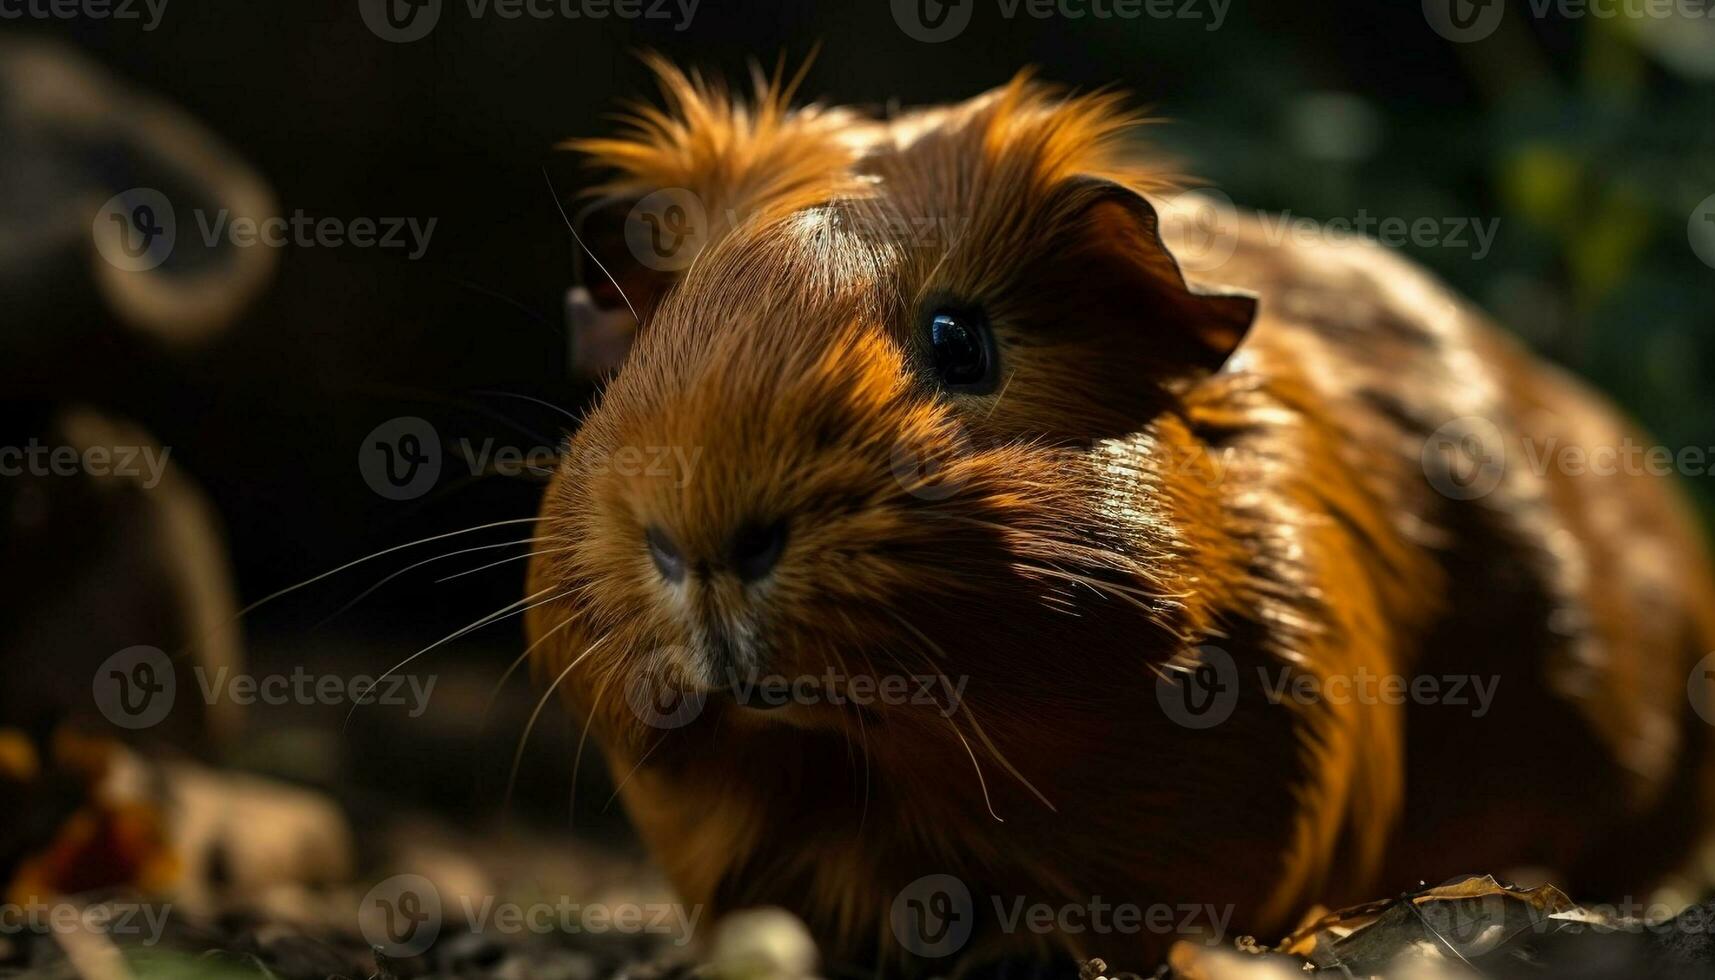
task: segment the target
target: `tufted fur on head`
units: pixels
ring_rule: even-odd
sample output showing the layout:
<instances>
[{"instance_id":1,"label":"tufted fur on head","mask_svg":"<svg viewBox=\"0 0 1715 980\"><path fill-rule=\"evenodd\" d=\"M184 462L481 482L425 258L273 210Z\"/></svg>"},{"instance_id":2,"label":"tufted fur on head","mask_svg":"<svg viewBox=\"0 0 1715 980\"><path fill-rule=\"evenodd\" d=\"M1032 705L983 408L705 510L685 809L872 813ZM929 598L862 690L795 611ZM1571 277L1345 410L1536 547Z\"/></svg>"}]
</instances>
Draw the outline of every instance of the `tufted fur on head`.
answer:
<instances>
[{"instance_id":1,"label":"tufted fur on head","mask_svg":"<svg viewBox=\"0 0 1715 980\"><path fill-rule=\"evenodd\" d=\"M600 189L646 211L651 197L710 216L689 262L658 274L637 348L573 443L544 508L543 533L567 544L536 563L532 586L556 597L530 614L541 674L564 689L620 773L633 816L687 900L728 908L773 901L805 915L831 954L906 953L884 925L891 896L930 866L955 872L980 895L1026 895L1059 903L1190 875L1209 899L1259 910L1280 887L1237 855L1198 857L1194 874L1169 838L1195 832L1196 815L1167 818L1147 840L1127 831L1124 813L1091 804L1089 779L1132 803L1169 799L1175 783L1225 756L1215 739L1138 767L1134 746L1172 736L1167 717L1138 709L1164 671L1191 664L1240 600L1247 555L1223 530L1216 459L1199 440L1184 397L1239 346L1256 311L1252 297L1189 285L1163 244L1149 193L1168 190L1171 179L1127 140L1139 121L1115 94L1071 95L1026 76L963 104L880 119L829 107L786 108L791 86L760 79L753 103L657 61L668 109L637 111L625 136L573 144L618 175ZM819 685L821 698L855 677L932 679L930 702L790 706L761 725L726 693L731 673L821 677L831 671L845 680ZM983 394L940 390L924 344L924 317L948 308L991 322L999 347L999 383ZM755 525L785 525L785 550L767 581L746 586L721 571L726 542ZM1295 766L1288 718L1235 724L1262 744L1246 765ZM687 447L694 466L667 479L615 465L625 452L655 446ZM692 691L697 709L682 724L639 721L663 676ZM1295 801L1282 796L1231 815L1239 834L1289 833ZM648 548L669 539L693 572L666 586Z\"/></svg>"}]
</instances>

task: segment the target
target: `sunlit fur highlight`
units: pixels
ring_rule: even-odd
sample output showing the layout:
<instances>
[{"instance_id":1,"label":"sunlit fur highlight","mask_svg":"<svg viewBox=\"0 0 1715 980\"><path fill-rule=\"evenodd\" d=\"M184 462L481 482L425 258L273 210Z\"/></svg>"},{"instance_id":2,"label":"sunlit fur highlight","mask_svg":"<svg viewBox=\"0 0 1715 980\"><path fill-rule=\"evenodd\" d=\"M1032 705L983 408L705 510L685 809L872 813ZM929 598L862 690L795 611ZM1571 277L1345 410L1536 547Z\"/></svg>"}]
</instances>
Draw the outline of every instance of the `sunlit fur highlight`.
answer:
<instances>
[{"instance_id":1,"label":"sunlit fur highlight","mask_svg":"<svg viewBox=\"0 0 1715 980\"><path fill-rule=\"evenodd\" d=\"M1273 246L1250 224L1220 278L1261 294L1262 304L1180 276L1143 201L1173 184L1130 140L1137 122L1114 95L1075 96L1025 77L966 103L877 120L843 108L788 108L791 85L763 79L750 102L657 61L668 108L639 110L625 135L575 144L613 174L606 194L689 188L720 215L703 251L650 317L628 362L573 440L543 507L540 532L557 546L534 562L530 589L569 593L528 613L539 675L557 684L604 750L632 818L686 900L719 910L779 903L807 919L830 958L910 961L887 923L898 890L926 873L957 874L987 916L990 896L1050 903L1205 903L1235 910L1231 930L1275 936L1311 903L1360 899L1475 860L1539 860L1602 877L1599 844L1626 824L1682 829L1668 787L1689 786L1685 808L1705 805L1701 750L1677 736L1683 705L1660 692L1712 638L1707 567L1675 500L1659 484L1556 486L1517 470L1484 502L1456 505L1427 486L1418 451L1445 420L1472 413L1577 439L1619 439L1623 428L1572 384L1535 366L1434 281L1374 248ZM1540 854L1518 828L1470 815L1433 821L1443 784L1409 765L1407 711L1390 705L1267 703L1251 676L1280 668L1317 678L1429 670L1451 657L1536 673L1548 688L1573 658L1636 696L1603 700L1602 685L1552 723L1590 727L1576 772L1533 763L1529 778L1605 787L1606 799ZM684 728L641 725L626 694L664 672L703 687L718 656L781 674L938 674L970 681L958 705L827 706L760 718L717 694ZM919 317L938 300L980 303L1001 337L1003 382L992 395L943 394L928 379ZM715 574L667 587L643 546L645 528L663 528L695 561L717 555L736 527L760 518L790 520L789 544L772 576L749 588ZM1220 646L1239 668L1242 699L1226 724L1198 732L1173 724L1156 701L1161 680L1203 663L1202 644ZM1618 498L1635 518L1632 542L1677 569L1667 580L1608 580L1564 554ZM966 957L1057 949L1147 969L1172 935L1004 935L981 926ZM693 471L663 476L612 465L629 446L695 448ZM1522 711L1484 731L1506 747L1540 737L1543 716ZM1489 600L1542 612L1503 635L1474 607ZM1662 753L1670 763L1645 774L1591 761ZM921 235L923 219L946 219L944 236ZM913 465L925 459L940 467L927 485Z\"/></svg>"}]
</instances>

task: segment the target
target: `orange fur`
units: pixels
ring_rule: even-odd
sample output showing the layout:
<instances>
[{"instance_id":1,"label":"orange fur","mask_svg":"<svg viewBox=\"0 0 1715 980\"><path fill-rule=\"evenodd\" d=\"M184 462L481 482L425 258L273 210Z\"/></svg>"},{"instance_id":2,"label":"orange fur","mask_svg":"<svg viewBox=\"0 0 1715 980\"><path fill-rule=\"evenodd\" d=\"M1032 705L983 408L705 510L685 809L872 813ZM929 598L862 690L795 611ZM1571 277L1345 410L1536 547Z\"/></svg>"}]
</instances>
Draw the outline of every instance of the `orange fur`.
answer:
<instances>
[{"instance_id":1,"label":"orange fur","mask_svg":"<svg viewBox=\"0 0 1715 980\"><path fill-rule=\"evenodd\" d=\"M902 957L887 920L897 892L925 873L957 874L976 895L978 934L967 955L1063 950L1146 968L1171 935L1003 935L989 901L1205 903L1234 909L1233 930L1275 935L1306 907L1505 862L1549 862L1608 886L1637 887L1672 863L1707 803L1704 739L1670 689L1714 638L1707 564L1671 493L1659 483L1555 485L1517 470L1486 501L1454 502L1430 489L1417 450L1450 417L1486 414L1508 432L1602 441L1625 431L1587 394L1528 360L1434 281L1372 247L1272 245L1247 224L1219 285L1186 280L1158 236L1156 207L1172 182L1126 142L1136 121L1113 95L1072 96L1024 77L967 103L877 120L843 108L788 109L790 86L764 81L749 105L658 61L669 109L640 111L628 136L575 144L618 175L604 190L628 196L684 187L717 214L702 252L653 309L628 363L579 432L544 503L540 533L559 543L534 562L531 587L562 594L529 614L541 674L559 684L603 745L635 823L686 899L722 910L771 902L799 912L834 958ZM1509 700L1475 737L1499 748L1475 761L1515 782L1490 788L1455 754L1474 729L1399 705L1271 704L1250 677L1276 667L1318 678L1451 667L1501 673ZM722 665L789 676L934 674L969 681L957 705L808 705L762 715L718 692ZM940 302L979 303L996 326L1004 380L992 395L939 392L926 377L921 316ZM1231 720L1207 731L1176 726L1157 704L1158 677L1199 665L1204 643L1222 647L1245 679ZM750 586L719 572L722 544L747 523L780 520L791 530L775 572ZM626 696L666 672L708 699L690 724L661 730L640 723ZM698 572L668 588L643 543L649 527L671 534ZM632 447L694 449L693 469L663 475L610 464ZM1628 825L1654 829L1657 854L1618 875L1610 847ZM1677 574L1651 576L1622 557L1641 547ZM1601 803L1559 813L1561 798L1600 787ZM1551 841L1506 815L1556 820ZM1589 671L1577 697L1556 688L1570 671ZM930 482L900 460L937 463ZM1600 523L1620 505L1623 529Z\"/></svg>"}]
</instances>

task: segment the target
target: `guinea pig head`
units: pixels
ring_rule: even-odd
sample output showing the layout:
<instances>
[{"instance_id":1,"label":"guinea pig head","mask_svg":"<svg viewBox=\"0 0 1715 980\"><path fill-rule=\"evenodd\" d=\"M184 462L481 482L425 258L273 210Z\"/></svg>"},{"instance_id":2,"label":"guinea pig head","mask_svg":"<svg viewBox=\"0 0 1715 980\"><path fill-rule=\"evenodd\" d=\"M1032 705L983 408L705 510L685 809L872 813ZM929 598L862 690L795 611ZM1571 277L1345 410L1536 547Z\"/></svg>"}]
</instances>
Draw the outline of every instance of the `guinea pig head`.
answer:
<instances>
[{"instance_id":1,"label":"guinea pig head","mask_svg":"<svg viewBox=\"0 0 1715 980\"><path fill-rule=\"evenodd\" d=\"M1098 703L1117 651L1140 672L1177 656L1210 615L1186 583L1218 586L1223 561L1187 528L1211 526L1214 467L1179 407L1186 392L1219 368L1243 338L1255 309L1251 298L1190 288L1159 238L1148 173L1123 168L1117 142L1129 123L1109 98L1067 99L1025 80L961 106L881 123L830 110L782 110L766 94L746 109L682 77L668 82L679 115L658 117L630 141L598 141L591 152L626 175L618 187L639 201L666 189L694 200L709 224L685 269L640 279L646 317L627 361L575 435L544 504L530 622L543 671L593 717L604 741L640 751L672 736L775 725L838 730L937 727L987 742L989 734L961 729L967 698L993 713L1026 713L1048 696Z\"/></svg>"}]
</instances>

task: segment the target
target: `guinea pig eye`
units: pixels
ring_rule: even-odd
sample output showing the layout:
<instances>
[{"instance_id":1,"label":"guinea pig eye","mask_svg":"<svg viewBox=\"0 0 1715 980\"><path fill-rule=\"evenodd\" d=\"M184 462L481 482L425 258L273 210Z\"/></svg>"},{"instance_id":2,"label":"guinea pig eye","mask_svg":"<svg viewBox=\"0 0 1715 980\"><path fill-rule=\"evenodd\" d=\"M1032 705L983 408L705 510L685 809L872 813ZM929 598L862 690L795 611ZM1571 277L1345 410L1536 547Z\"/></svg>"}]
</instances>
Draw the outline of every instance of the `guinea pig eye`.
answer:
<instances>
[{"instance_id":1,"label":"guinea pig eye","mask_svg":"<svg viewBox=\"0 0 1715 980\"><path fill-rule=\"evenodd\" d=\"M986 319L980 313L941 311L933 314L929 320L929 344L936 375L948 389L969 393L982 393L992 390L998 372L994 336Z\"/></svg>"}]
</instances>

